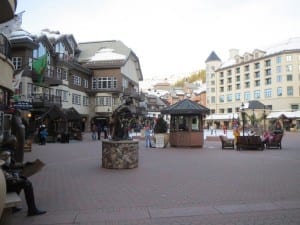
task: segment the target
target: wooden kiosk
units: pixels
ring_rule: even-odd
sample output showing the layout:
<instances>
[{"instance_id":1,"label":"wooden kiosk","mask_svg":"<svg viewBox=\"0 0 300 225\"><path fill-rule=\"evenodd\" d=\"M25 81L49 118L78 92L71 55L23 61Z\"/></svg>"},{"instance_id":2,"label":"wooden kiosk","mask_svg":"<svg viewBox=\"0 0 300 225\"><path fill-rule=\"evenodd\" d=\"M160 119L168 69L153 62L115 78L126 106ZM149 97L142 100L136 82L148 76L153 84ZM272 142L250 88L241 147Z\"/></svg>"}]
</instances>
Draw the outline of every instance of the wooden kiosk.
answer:
<instances>
[{"instance_id":1,"label":"wooden kiosk","mask_svg":"<svg viewBox=\"0 0 300 225\"><path fill-rule=\"evenodd\" d=\"M170 130L170 138L169 142L171 147L202 147L204 142L203 125L203 116L209 113L209 109L188 99L183 100L163 109L161 112L163 114L167 114L171 115Z\"/></svg>"}]
</instances>

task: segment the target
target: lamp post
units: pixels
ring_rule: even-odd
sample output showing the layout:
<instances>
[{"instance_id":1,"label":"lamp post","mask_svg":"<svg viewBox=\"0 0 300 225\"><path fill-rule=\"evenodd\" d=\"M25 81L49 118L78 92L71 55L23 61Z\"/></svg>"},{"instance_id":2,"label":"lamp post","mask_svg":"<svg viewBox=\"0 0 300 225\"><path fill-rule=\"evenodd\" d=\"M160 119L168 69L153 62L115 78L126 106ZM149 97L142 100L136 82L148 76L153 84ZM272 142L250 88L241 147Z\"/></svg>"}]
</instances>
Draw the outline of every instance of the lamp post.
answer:
<instances>
[{"instance_id":1,"label":"lamp post","mask_svg":"<svg viewBox=\"0 0 300 225\"><path fill-rule=\"evenodd\" d=\"M244 113L245 115L244 103L242 103L241 107L242 113L241 113L243 125L242 126L243 135L244 137L245 125L245 117Z\"/></svg>"},{"instance_id":2,"label":"lamp post","mask_svg":"<svg viewBox=\"0 0 300 225\"><path fill-rule=\"evenodd\" d=\"M265 133L265 120L266 116L265 107L264 105L263 118L263 130Z\"/></svg>"}]
</instances>

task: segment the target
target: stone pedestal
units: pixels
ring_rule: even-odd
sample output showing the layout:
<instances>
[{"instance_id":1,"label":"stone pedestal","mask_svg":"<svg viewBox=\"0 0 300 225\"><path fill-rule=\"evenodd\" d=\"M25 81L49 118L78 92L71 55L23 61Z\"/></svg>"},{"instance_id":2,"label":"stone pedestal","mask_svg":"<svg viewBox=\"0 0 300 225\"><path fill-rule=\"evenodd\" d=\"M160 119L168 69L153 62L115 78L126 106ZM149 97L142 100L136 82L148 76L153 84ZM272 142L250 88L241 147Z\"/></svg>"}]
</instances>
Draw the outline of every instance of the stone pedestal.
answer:
<instances>
[{"instance_id":1,"label":"stone pedestal","mask_svg":"<svg viewBox=\"0 0 300 225\"><path fill-rule=\"evenodd\" d=\"M128 140L115 141L111 140L103 140L102 143L102 166L103 168L112 169L130 169L138 167L138 141Z\"/></svg>"}]
</instances>

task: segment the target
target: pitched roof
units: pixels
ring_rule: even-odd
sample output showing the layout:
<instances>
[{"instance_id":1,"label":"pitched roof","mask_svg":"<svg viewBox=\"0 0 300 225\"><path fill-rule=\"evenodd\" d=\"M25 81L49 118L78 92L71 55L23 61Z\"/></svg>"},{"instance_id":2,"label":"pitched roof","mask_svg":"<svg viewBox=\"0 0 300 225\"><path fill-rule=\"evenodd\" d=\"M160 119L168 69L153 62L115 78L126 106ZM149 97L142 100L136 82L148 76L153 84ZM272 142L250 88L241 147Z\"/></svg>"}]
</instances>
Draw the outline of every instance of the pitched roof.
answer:
<instances>
[{"instance_id":1,"label":"pitched roof","mask_svg":"<svg viewBox=\"0 0 300 225\"><path fill-rule=\"evenodd\" d=\"M206 59L205 63L213 61L222 61L220 59L214 51L213 50L207 59Z\"/></svg>"},{"instance_id":2,"label":"pitched roof","mask_svg":"<svg viewBox=\"0 0 300 225\"><path fill-rule=\"evenodd\" d=\"M184 99L184 100L178 102L165 108L161 111L162 114L181 115L188 115L203 114L207 114L209 113L209 109L206 107L202 105L196 103L188 99Z\"/></svg>"},{"instance_id":3,"label":"pitched roof","mask_svg":"<svg viewBox=\"0 0 300 225\"><path fill-rule=\"evenodd\" d=\"M246 103L245 102L244 108L247 109L264 109L265 105L259 101L255 100L251 100L253 101L250 101Z\"/></svg>"}]
</instances>

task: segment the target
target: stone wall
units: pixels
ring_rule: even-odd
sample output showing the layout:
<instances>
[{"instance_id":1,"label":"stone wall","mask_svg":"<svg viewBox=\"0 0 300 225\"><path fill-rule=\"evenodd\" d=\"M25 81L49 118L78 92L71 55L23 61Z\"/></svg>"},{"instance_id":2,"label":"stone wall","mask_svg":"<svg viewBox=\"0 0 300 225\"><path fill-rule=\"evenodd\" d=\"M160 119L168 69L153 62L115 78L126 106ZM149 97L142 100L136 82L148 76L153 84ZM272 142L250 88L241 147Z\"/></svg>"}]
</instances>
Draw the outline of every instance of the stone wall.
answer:
<instances>
[{"instance_id":1,"label":"stone wall","mask_svg":"<svg viewBox=\"0 0 300 225\"><path fill-rule=\"evenodd\" d=\"M102 143L102 166L103 168L112 169L130 169L138 167L138 141L126 140L121 141L103 140Z\"/></svg>"}]
</instances>

